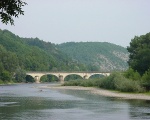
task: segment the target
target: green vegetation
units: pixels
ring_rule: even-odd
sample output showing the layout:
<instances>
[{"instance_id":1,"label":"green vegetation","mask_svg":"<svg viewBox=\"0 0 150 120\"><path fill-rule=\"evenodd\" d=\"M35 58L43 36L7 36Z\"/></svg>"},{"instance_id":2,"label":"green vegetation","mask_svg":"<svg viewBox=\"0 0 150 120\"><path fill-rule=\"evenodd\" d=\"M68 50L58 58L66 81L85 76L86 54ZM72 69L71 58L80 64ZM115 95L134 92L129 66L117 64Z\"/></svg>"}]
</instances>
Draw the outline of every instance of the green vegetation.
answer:
<instances>
[{"instance_id":1,"label":"green vegetation","mask_svg":"<svg viewBox=\"0 0 150 120\"><path fill-rule=\"evenodd\" d=\"M21 38L6 30L0 30L0 84L3 84L17 82L34 82L34 79L29 76L26 76L26 71L87 71L103 71L122 70L127 69L126 71L120 73L116 72L107 77L95 79L95 78L88 80L84 80L68 81L71 79L80 79L80 77L76 75L65 77L67 82L63 85L72 85L91 86L103 88L105 89L116 90L124 92L142 92L150 90L150 33L148 33L139 37L136 36L131 42L129 47L127 49L128 51L125 50L125 48L108 43L97 43L99 42L93 43L89 42L83 43L67 43L59 45L55 45L49 42L45 42L37 38ZM58 79L54 76L42 76L41 81L45 82L58 81ZM129 58L129 70L127 67L126 62L128 57L128 53L130 53Z\"/></svg>"},{"instance_id":2,"label":"green vegetation","mask_svg":"<svg viewBox=\"0 0 150 120\"><path fill-rule=\"evenodd\" d=\"M147 35L143 35L139 37L136 36L131 42L129 47L126 49L128 50L130 54L128 64L129 62L129 69L124 72L120 73L114 73L107 77L99 79L82 80L72 81L67 82L63 85L74 85L79 86L98 87L106 89L115 90L123 92L148 92L150 89L150 33L145 34Z\"/></svg>"},{"instance_id":3,"label":"green vegetation","mask_svg":"<svg viewBox=\"0 0 150 120\"><path fill-rule=\"evenodd\" d=\"M57 81L58 83L58 78L56 76L52 75L45 75L41 77L41 82L56 82Z\"/></svg>"},{"instance_id":4,"label":"green vegetation","mask_svg":"<svg viewBox=\"0 0 150 120\"><path fill-rule=\"evenodd\" d=\"M0 80L3 82L11 82L9 81L18 82L34 82L33 78L26 76L26 81L25 79L25 75L26 71L79 71L95 71L102 70L97 67L101 65L98 63L93 62L93 64L89 64L88 65L75 59L76 56L73 58L63 51L60 50L62 50L59 46L59 45L52 44L51 42L45 42L37 38L22 38L14 34L7 30L0 30ZM80 43L84 50L79 51L75 51L83 55L82 58L86 57L85 58L88 64L91 58L89 58L89 60L87 55L89 55L90 51L88 51L91 46L88 44L91 44L95 46L95 48L93 46L94 51L91 51L92 55L96 50L98 53L99 47L104 54L107 49L110 51L116 50L116 48L121 51L125 50L126 49L112 44L106 43L85 43L85 45L82 44L84 43ZM53 75L53 77L45 76L47 77L42 78L42 82L46 82L55 80ZM65 79L67 80L77 78L77 76L69 76ZM116 54L119 52L113 52L114 57L111 58L119 58L115 55L122 55L120 54ZM110 53L105 56L111 56L111 53ZM110 67L105 66L105 68L109 69ZM124 64L122 61L118 62L119 63ZM69 43L69 46L71 46L72 43ZM102 60L97 58L99 62L100 61ZM100 54L97 54L97 56L101 56ZM72 48L75 48L73 47L75 43L74 42ZM99 44L99 46L96 46L95 45ZM113 60L111 63L115 62ZM73 50L68 50L71 51Z\"/></svg>"},{"instance_id":5,"label":"green vegetation","mask_svg":"<svg viewBox=\"0 0 150 120\"><path fill-rule=\"evenodd\" d=\"M129 62L128 62L130 67L140 73L140 75L142 75L147 71L148 71L149 68L150 70L150 33L145 34L147 35L142 35L139 37L135 36L134 40L133 38L131 42L130 41L130 46L126 49L128 50L130 54L129 58Z\"/></svg>"},{"instance_id":6,"label":"green vegetation","mask_svg":"<svg viewBox=\"0 0 150 120\"><path fill-rule=\"evenodd\" d=\"M24 11L22 9L23 6L27 5L27 3L22 1L23 0L1 0L0 3L0 15L2 23L5 23L6 24L10 22L12 26L14 23L13 17L18 17L20 15L24 15Z\"/></svg>"},{"instance_id":7,"label":"green vegetation","mask_svg":"<svg viewBox=\"0 0 150 120\"><path fill-rule=\"evenodd\" d=\"M8 82L12 81L17 82L33 82L32 78L27 77L27 81L25 81L25 75L26 71L87 71L87 67L85 65L78 63L74 61L66 55L59 50L57 49L55 45L49 42L45 42L36 38L21 38L6 30L0 30L0 80L4 82ZM45 80L43 81L49 81L47 80L49 79Z\"/></svg>"},{"instance_id":8,"label":"green vegetation","mask_svg":"<svg viewBox=\"0 0 150 120\"><path fill-rule=\"evenodd\" d=\"M136 80L142 81L141 82L142 86L148 91L150 90L150 33L148 33L144 35L139 36L141 37L136 36L131 40L130 45L127 49L128 50L130 54L128 63L129 63L130 68L132 68L135 72L136 70L136 74L138 73Z\"/></svg>"},{"instance_id":9,"label":"green vegetation","mask_svg":"<svg viewBox=\"0 0 150 120\"><path fill-rule=\"evenodd\" d=\"M123 92L137 92L137 93L141 92L145 92L145 89L144 89L139 81L134 81L126 78L122 73L116 72L117 73L112 73L110 76L96 79L80 80L74 80L68 81L64 83L64 86L77 86L92 87L105 88L103 89L115 90Z\"/></svg>"},{"instance_id":10,"label":"green vegetation","mask_svg":"<svg viewBox=\"0 0 150 120\"><path fill-rule=\"evenodd\" d=\"M128 59L128 53L126 49L120 46L117 46L117 45L105 42L77 42L79 43L71 42L67 42L69 43L65 43L58 45L58 48L69 56L76 61L77 61L80 63L82 63L88 65L88 69L91 71L107 71L122 70L126 70L128 67L127 61Z\"/></svg>"}]
</instances>

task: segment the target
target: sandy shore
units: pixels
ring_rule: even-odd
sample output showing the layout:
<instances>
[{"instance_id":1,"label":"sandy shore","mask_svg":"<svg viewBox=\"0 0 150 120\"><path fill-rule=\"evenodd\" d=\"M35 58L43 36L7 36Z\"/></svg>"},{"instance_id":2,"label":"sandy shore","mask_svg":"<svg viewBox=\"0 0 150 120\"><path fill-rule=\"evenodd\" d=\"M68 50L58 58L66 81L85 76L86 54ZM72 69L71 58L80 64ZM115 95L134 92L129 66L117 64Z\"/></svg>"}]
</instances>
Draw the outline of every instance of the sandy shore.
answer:
<instances>
[{"instance_id":1,"label":"sandy shore","mask_svg":"<svg viewBox=\"0 0 150 120\"><path fill-rule=\"evenodd\" d=\"M40 88L56 89L63 89L78 90L87 90L93 94L100 95L108 97L114 97L122 99L133 99L146 100L150 100L150 95L141 94L135 93L136 94L130 93L132 94L128 93L130 94L126 93L122 93L108 90L101 89L92 87L88 87L72 86L60 86L56 85L58 86L41 86Z\"/></svg>"}]
</instances>

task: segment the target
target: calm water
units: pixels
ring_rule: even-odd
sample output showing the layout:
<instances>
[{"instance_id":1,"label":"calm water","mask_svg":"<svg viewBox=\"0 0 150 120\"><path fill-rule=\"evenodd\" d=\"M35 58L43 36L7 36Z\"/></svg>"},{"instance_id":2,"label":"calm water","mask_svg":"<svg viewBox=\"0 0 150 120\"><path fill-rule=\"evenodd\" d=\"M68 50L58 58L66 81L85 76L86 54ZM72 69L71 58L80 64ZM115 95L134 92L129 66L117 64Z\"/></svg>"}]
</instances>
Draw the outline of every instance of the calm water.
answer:
<instances>
[{"instance_id":1,"label":"calm water","mask_svg":"<svg viewBox=\"0 0 150 120\"><path fill-rule=\"evenodd\" d=\"M43 89L42 92L36 87L41 86L45 84L24 84L22 85L21 85L0 86L0 120L143 120L145 119L150 120L150 102L148 101L134 100L121 100L113 98L109 98L91 94L87 91L67 90L59 90ZM47 84L50 85L54 85L52 84Z\"/></svg>"}]
</instances>

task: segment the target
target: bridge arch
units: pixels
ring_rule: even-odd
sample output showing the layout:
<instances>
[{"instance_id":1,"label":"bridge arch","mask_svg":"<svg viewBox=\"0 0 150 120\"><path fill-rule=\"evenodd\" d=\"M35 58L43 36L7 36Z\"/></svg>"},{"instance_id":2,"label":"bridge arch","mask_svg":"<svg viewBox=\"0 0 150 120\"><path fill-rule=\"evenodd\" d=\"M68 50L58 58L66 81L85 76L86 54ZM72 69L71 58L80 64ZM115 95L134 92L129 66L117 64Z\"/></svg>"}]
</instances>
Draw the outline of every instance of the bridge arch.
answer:
<instances>
[{"instance_id":1,"label":"bridge arch","mask_svg":"<svg viewBox=\"0 0 150 120\"><path fill-rule=\"evenodd\" d=\"M51 75L56 76L59 80L59 75L57 74L51 73L47 73L43 75Z\"/></svg>"},{"instance_id":2,"label":"bridge arch","mask_svg":"<svg viewBox=\"0 0 150 120\"><path fill-rule=\"evenodd\" d=\"M74 73L70 73L72 74L69 74L64 77L64 81L67 81L72 78L73 79L81 79L79 78L83 79L83 76L79 74Z\"/></svg>"},{"instance_id":3,"label":"bridge arch","mask_svg":"<svg viewBox=\"0 0 150 120\"><path fill-rule=\"evenodd\" d=\"M26 75L25 80L25 82L29 83L27 82L31 83L29 82L35 82L35 81L34 77L30 75Z\"/></svg>"},{"instance_id":4,"label":"bridge arch","mask_svg":"<svg viewBox=\"0 0 150 120\"><path fill-rule=\"evenodd\" d=\"M41 75L40 82L52 82L59 81L59 80L58 76L51 74L44 74L42 77Z\"/></svg>"},{"instance_id":5,"label":"bridge arch","mask_svg":"<svg viewBox=\"0 0 150 120\"><path fill-rule=\"evenodd\" d=\"M36 73L32 72L30 73L26 73L26 76L28 76L28 75L33 77L36 83L40 83L40 80L41 76L45 75L42 73Z\"/></svg>"},{"instance_id":6,"label":"bridge arch","mask_svg":"<svg viewBox=\"0 0 150 120\"><path fill-rule=\"evenodd\" d=\"M105 75L100 73L97 73L90 75L88 79L91 78L100 78L105 77Z\"/></svg>"},{"instance_id":7,"label":"bridge arch","mask_svg":"<svg viewBox=\"0 0 150 120\"><path fill-rule=\"evenodd\" d=\"M109 73L88 73L86 77L86 79L88 79L92 76L94 75L98 75L109 76L111 74Z\"/></svg>"}]
</instances>

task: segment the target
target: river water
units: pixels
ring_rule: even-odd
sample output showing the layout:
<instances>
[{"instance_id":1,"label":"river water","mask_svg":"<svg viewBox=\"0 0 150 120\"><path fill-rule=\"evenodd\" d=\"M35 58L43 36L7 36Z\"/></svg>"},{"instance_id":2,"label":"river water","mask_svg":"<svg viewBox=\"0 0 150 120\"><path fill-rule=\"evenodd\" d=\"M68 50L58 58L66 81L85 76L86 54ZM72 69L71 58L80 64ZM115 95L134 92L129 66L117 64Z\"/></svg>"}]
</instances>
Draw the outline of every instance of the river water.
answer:
<instances>
[{"instance_id":1,"label":"river water","mask_svg":"<svg viewBox=\"0 0 150 120\"><path fill-rule=\"evenodd\" d=\"M42 89L42 92L38 87L38 86L49 85L55 85L53 84L19 84L21 85L16 85L0 86L0 120L143 120L145 119L150 120L150 101L136 100L124 100L113 98L105 97L98 95L93 95L89 92L87 91L75 90L66 90Z\"/></svg>"}]
</instances>

